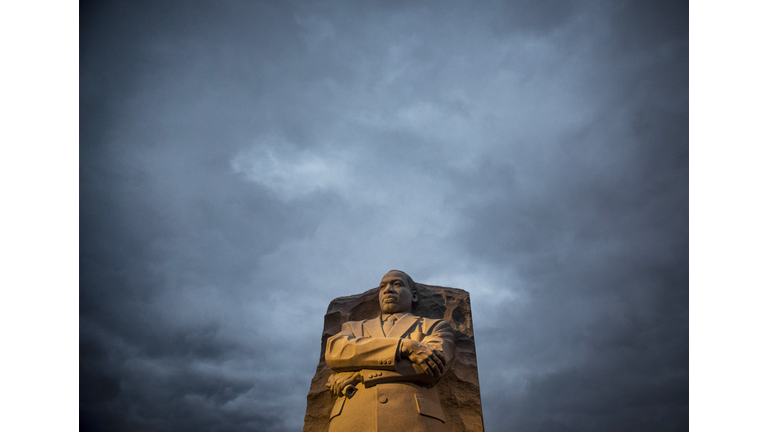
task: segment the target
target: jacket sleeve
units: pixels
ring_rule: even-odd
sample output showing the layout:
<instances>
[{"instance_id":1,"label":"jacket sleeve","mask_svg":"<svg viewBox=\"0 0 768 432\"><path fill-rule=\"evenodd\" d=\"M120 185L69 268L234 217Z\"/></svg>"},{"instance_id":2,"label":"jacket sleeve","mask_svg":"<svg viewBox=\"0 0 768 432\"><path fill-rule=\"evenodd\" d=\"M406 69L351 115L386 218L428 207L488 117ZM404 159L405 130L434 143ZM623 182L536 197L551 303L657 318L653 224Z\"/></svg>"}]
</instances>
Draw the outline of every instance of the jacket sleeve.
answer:
<instances>
[{"instance_id":1,"label":"jacket sleeve","mask_svg":"<svg viewBox=\"0 0 768 432\"><path fill-rule=\"evenodd\" d=\"M414 364L408 359L403 359L396 362L394 370L373 370L363 369L361 373L364 385L367 387L383 383L398 382L414 382L431 385L437 382L443 376L429 376L418 366ZM421 342L429 345L434 349L442 352L446 360L446 367L443 375L448 371L453 360L455 352L455 340L452 329L448 323L442 320L430 320L431 325Z\"/></svg>"},{"instance_id":2,"label":"jacket sleeve","mask_svg":"<svg viewBox=\"0 0 768 432\"><path fill-rule=\"evenodd\" d=\"M399 339L388 338L360 337L355 336L350 323L344 323L339 333L329 338L326 345L325 360L329 367L336 372L358 371L363 369L396 370L396 356L399 349Z\"/></svg>"}]
</instances>

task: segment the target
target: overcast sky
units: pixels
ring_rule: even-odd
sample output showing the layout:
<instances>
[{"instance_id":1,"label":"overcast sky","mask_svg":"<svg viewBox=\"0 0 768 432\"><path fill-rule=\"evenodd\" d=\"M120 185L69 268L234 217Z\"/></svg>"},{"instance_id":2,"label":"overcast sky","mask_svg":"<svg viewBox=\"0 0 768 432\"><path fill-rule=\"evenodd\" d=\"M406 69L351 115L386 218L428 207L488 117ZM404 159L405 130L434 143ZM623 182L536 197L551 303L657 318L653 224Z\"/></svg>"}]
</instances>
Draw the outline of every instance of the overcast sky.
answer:
<instances>
[{"instance_id":1,"label":"overcast sky","mask_svg":"<svg viewBox=\"0 0 768 432\"><path fill-rule=\"evenodd\" d=\"M419 282L465 289L471 294L485 424L488 431L679 431L688 429L688 2L672 1L538 1L506 2L287 2L101 2L80 5L80 418L83 431L300 431L309 387L319 356L324 313L331 299L371 289L390 268L403 269Z\"/></svg>"}]
</instances>

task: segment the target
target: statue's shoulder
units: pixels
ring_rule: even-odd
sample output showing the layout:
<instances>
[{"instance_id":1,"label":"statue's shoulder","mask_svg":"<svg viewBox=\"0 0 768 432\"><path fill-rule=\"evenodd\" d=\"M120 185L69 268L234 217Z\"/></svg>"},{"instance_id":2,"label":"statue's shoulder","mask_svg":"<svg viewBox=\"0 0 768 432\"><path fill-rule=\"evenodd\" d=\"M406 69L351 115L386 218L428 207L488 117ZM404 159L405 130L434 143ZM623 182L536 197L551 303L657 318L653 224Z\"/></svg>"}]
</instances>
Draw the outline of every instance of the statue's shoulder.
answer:
<instances>
[{"instance_id":1,"label":"statue's shoulder","mask_svg":"<svg viewBox=\"0 0 768 432\"><path fill-rule=\"evenodd\" d=\"M444 326L450 327L450 324L446 321L442 319L436 319L424 317L419 317L422 321L422 325L425 332L430 332L435 329L441 327L446 327Z\"/></svg>"},{"instance_id":2,"label":"statue's shoulder","mask_svg":"<svg viewBox=\"0 0 768 432\"><path fill-rule=\"evenodd\" d=\"M363 327L365 323L379 318L375 318L373 319L369 319L354 321L348 321L343 324L348 326L352 331L355 335L362 336L364 332Z\"/></svg>"}]
</instances>

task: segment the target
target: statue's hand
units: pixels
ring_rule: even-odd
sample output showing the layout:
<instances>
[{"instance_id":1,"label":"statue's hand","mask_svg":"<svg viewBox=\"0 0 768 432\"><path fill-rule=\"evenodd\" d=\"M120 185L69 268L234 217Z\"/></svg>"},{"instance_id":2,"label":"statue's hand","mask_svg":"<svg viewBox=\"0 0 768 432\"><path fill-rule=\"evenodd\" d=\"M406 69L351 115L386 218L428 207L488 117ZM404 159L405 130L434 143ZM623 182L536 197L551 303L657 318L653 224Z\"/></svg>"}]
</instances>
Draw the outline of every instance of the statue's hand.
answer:
<instances>
[{"instance_id":1,"label":"statue's hand","mask_svg":"<svg viewBox=\"0 0 768 432\"><path fill-rule=\"evenodd\" d=\"M422 368L427 375L439 377L444 373L446 361L442 352L433 348L426 344L410 339L402 339L401 346L401 358L407 358L413 363Z\"/></svg>"},{"instance_id":2,"label":"statue's hand","mask_svg":"<svg viewBox=\"0 0 768 432\"><path fill-rule=\"evenodd\" d=\"M362 382L362 377L359 371L354 372L341 372L330 376L325 386L335 395L340 396L345 396L345 388L350 384L353 388L357 383Z\"/></svg>"}]
</instances>

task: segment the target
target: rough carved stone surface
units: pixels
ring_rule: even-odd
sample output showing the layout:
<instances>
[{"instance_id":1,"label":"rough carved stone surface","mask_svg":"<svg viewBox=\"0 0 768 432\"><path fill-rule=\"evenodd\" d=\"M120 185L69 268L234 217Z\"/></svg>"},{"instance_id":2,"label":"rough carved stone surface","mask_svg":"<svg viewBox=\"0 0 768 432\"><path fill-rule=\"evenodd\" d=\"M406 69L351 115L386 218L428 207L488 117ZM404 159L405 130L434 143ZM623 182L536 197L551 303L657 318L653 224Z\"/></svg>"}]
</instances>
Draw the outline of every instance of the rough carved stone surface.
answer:
<instances>
[{"instance_id":1,"label":"rough carved stone surface","mask_svg":"<svg viewBox=\"0 0 768 432\"><path fill-rule=\"evenodd\" d=\"M412 312L417 315L429 318L443 319L451 325L456 339L456 355L452 366L443 378L435 386L439 393L441 405L446 416L445 430L452 432L476 432L483 431L482 411L469 293L460 289L418 284L420 294L418 305ZM329 337L338 333L344 322L375 318L381 313L378 298L379 288L374 288L361 294L336 298L330 303L325 318L319 361L307 398L304 432L327 432L329 427L329 417L336 398L326 387L326 382L333 372L325 362L326 342Z\"/></svg>"}]
</instances>

